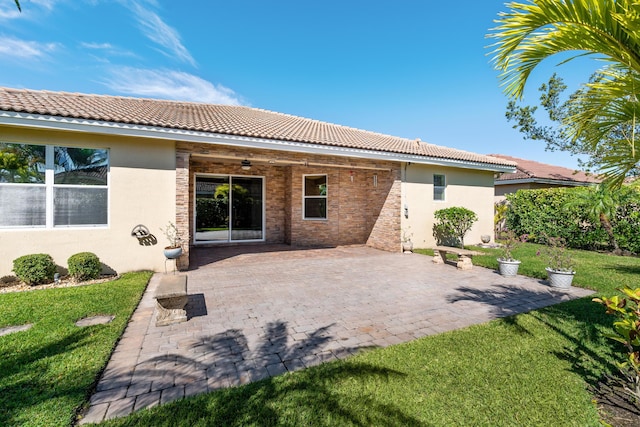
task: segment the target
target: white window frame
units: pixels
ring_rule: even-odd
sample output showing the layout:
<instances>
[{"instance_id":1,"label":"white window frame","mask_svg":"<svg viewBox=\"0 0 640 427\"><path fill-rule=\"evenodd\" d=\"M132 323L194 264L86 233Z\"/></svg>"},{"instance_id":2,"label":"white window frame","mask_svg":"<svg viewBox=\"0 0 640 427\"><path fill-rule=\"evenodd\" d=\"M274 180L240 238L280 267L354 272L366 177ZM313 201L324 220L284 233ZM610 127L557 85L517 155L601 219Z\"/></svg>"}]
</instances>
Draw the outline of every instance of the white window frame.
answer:
<instances>
[{"instance_id":1,"label":"white window frame","mask_svg":"<svg viewBox=\"0 0 640 427\"><path fill-rule=\"evenodd\" d=\"M433 201L438 202L445 202L446 200L446 190L447 184L446 175L444 174L433 174ZM439 186L436 185L436 176L441 176L443 180L444 184L445 185ZM436 198L436 189L441 189L442 194L442 198L440 199Z\"/></svg>"},{"instance_id":2,"label":"white window frame","mask_svg":"<svg viewBox=\"0 0 640 427\"><path fill-rule=\"evenodd\" d=\"M303 174L302 179L302 219L310 221L327 221L329 216L328 201L328 189L329 191L328 182L328 174ZM324 196L306 196L306 177L321 177L322 175L325 179L326 193ZM306 217L306 199L325 199L325 217Z\"/></svg>"},{"instance_id":3,"label":"white window frame","mask_svg":"<svg viewBox=\"0 0 640 427\"><path fill-rule=\"evenodd\" d=\"M111 202L110 179L110 165L111 155L109 148L53 144L41 144L25 142L1 141L2 142L12 144L36 145L45 147L45 182L41 184L15 183L0 183L0 186L41 186L45 187L45 225L4 226L0 225L0 229L4 230L13 229L65 229L65 230L78 228L83 229L89 228L94 229L105 228L109 228L110 222L110 206ZM102 188L107 190L107 224L90 224L54 225L54 188ZM89 186L62 184L55 184L55 151L54 147L79 148L89 148L99 150L106 150L108 158L107 163L107 174L106 185L95 185Z\"/></svg>"}]
</instances>

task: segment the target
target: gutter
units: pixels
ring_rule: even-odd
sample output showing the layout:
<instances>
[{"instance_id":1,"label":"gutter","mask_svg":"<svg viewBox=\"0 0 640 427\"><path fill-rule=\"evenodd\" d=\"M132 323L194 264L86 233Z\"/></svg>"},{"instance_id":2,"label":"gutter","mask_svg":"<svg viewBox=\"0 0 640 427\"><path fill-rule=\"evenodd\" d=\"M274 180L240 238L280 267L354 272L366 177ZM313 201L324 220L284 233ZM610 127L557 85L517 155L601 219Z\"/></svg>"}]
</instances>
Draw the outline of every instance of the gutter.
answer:
<instances>
[{"instance_id":1,"label":"gutter","mask_svg":"<svg viewBox=\"0 0 640 427\"><path fill-rule=\"evenodd\" d=\"M159 139L219 145L231 145L237 147L275 150L311 154L328 155L397 162L408 162L429 165L434 165L508 173L515 173L515 166L501 165L479 162L398 153L336 146L326 146L317 144L224 134L121 123L77 118L68 118L64 117L7 111L0 111L0 124L19 127L34 128L100 134Z\"/></svg>"}]
</instances>

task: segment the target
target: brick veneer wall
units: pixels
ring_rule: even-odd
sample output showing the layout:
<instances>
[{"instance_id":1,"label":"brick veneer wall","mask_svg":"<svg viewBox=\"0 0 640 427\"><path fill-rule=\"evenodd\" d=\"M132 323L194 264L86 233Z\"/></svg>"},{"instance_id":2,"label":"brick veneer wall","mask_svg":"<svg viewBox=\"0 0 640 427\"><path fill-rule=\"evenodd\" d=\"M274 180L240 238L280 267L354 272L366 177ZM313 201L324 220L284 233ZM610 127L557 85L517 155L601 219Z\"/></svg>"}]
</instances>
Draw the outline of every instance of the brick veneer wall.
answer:
<instances>
[{"instance_id":1,"label":"brick veneer wall","mask_svg":"<svg viewBox=\"0 0 640 427\"><path fill-rule=\"evenodd\" d=\"M195 174L209 174L259 176L265 177L265 242L270 243L287 243L298 246L329 246L355 244L364 244L390 251L400 251L401 194L400 189L400 164L392 162L381 162L334 156L324 156L210 145L178 142L176 148L176 224L181 233L192 242L194 210L193 197ZM328 179L328 211L326 220L303 220L302 184L304 174L326 174ZM245 157L253 162L250 172L240 169L240 160ZM185 244L185 252L179 261L179 268L188 268L188 249ZM254 159L274 159L274 165ZM368 169L350 169L343 166L372 168ZM298 163L305 162L312 165L287 164L287 162ZM374 186L374 175L377 175L377 186ZM223 157L236 156L237 160ZM313 166L319 162L324 166Z\"/></svg>"}]
</instances>

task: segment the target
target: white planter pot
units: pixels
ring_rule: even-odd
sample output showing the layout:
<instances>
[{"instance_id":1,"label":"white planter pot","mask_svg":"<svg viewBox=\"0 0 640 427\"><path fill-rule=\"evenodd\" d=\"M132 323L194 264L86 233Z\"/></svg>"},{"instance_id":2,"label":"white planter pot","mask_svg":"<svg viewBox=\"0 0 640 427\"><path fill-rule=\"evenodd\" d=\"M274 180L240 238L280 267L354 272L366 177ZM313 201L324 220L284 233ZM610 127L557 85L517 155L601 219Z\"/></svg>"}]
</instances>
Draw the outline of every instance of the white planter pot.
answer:
<instances>
[{"instance_id":1,"label":"white planter pot","mask_svg":"<svg viewBox=\"0 0 640 427\"><path fill-rule=\"evenodd\" d=\"M516 260L510 260L512 261L501 259L497 259L498 263L498 267L499 272L502 276L507 277L516 276L518 271L519 266L522 261Z\"/></svg>"},{"instance_id":2,"label":"white planter pot","mask_svg":"<svg viewBox=\"0 0 640 427\"><path fill-rule=\"evenodd\" d=\"M413 244L411 241L407 241L402 243L403 252L406 253L411 253L413 249Z\"/></svg>"},{"instance_id":3,"label":"white planter pot","mask_svg":"<svg viewBox=\"0 0 640 427\"><path fill-rule=\"evenodd\" d=\"M550 269L548 266L546 269L550 286L557 288L564 289L570 289L572 282L575 272L558 271Z\"/></svg>"},{"instance_id":4,"label":"white planter pot","mask_svg":"<svg viewBox=\"0 0 640 427\"><path fill-rule=\"evenodd\" d=\"M177 247L179 248L165 248L164 250L164 254L167 259L175 259L181 256L182 252L182 247Z\"/></svg>"}]
</instances>

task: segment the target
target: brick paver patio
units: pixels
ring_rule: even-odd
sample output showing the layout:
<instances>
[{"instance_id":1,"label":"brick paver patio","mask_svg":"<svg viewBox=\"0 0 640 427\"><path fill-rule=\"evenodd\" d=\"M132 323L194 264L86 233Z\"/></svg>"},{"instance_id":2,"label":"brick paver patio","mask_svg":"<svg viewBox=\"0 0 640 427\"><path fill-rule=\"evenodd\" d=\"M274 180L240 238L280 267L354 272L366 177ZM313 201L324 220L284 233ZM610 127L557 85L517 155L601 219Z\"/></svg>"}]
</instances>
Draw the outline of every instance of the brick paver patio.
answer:
<instances>
[{"instance_id":1,"label":"brick paver patio","mask_svg":"<svg viewBox=\"0 0 640 427\"><path fill-rule=\"evenodd\" d=\"M435 265L428 256L384 252L365 247L299 250L282 245L196 249L192 254L192 268L188 273L188 322L156 328L153 294L162 274L154 275L142 300L109 362L90 401L90 408L80 423L97 422L200 393L242 384L350 356L363 349L388 346L589 295L591 291L575 288L563 292L555 290L540 281L524 277L504 278L491 270L475 267L469 271L460 271L451 265Z\"/></svg>"}]
</instances>

